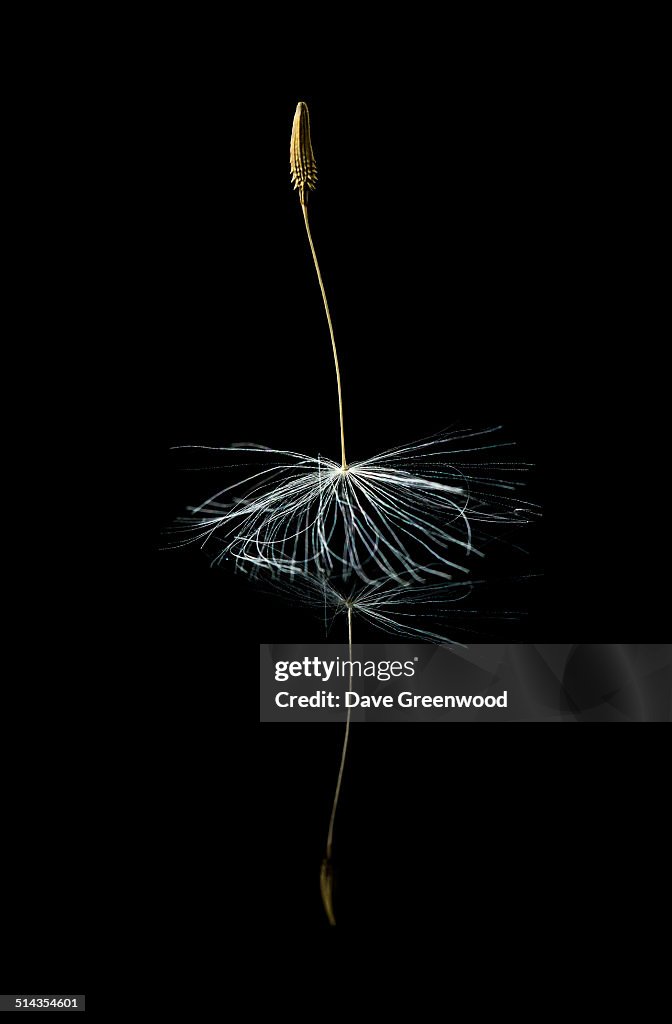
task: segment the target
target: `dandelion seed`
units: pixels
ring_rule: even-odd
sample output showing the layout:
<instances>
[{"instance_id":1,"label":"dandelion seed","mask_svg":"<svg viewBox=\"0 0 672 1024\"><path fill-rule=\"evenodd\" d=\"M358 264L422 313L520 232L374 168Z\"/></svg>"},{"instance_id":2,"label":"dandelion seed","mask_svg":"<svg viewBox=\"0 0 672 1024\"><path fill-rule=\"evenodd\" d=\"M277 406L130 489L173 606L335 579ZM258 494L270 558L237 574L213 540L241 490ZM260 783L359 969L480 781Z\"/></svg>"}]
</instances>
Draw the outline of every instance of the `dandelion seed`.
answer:
<instances>
[{"instance_id":1,"label":"dandelion seed","mask_svg":"<svg viewBox=\"0 0 672 1024\"><path fill-rule=\"evenodd\" d=\"M199 542L203 547L214 548L213 565L230 560L238 571L268 581L296 601L323 608L326 619L347 615L349 648L352 653L353 618L361 617L381 630L437 643L457 643L429 626L429 619L441 618L471 591L472 583L452 576L467 573L469 557L482 555L480 547L492 525L527 522L537 513L533 505L520 501L516 477L527 465L498 459L498 450L508 446L493 439L493 430L448 432L391 450L366 460L349 464L346 457L342 382L332 320L308 218L308 196L317 184L317 168L312 146L309 110L304 102L297 103L290 143L290 176L298 196L326 316L334 360L338 397L341 461L254 445L214 449L262 460L246 478L223 487L175 524L179 543ZM348 708L343 748L320 878L321 895L329 923L334 925L332 852L335 820L350 737L350 712Z\"/></svg>"},{"instance_id":2,"label":"dandelion seed","mask_svg":"<svg viewBox=\"0 0 672 1024\"><path fill-rule=\"evenodd\" d=\"M293 121L290 145L290 165L292 181L295 190L298 189L301 205L306 205L308 196L307 189L314 190L317 182L317 168L312 147L309 110L305 102L300 101L297 105Z\"/></svg>"}]
</instances>

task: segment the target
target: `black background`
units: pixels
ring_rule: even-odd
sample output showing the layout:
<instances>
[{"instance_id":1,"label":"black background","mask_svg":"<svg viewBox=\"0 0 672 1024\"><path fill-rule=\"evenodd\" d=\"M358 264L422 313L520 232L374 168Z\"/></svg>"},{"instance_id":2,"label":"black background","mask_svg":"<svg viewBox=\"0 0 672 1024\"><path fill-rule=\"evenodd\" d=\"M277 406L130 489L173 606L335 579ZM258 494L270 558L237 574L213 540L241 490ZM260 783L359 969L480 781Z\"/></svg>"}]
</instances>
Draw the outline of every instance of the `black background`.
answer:
<instances>
[{"instance_id":1,"label":"black background","mask_svg":"<svg viewBox=\"0 0 672 1024\"><path fill-rule=\"evenodd\" d=\"M257 644L319 639L320 622L217 570L197 548L165 552L161 531L218 476L188 472L173 445L249 441L338 457L337 411L329 339L288 166L289 132L297 99L309 102L320 182L310 201L311 223L332 310L343 371L349 450L352 460L447 427L501 425L530 462L529 497L543 506L543 520L522 537L531 555L510 570L538 574L510 597L521 618L489 633L496 640L661 636L669 615L657 581L665 577L664 398L658 337L647 317L641 258L628 195L629 156L640 144L636 113L617 86L563 72L488 76L484 70L422 89L386 79L371 87L311 91L305 82L259 90L224 86L209 64L146 77L125 92L118 81L88 97L74 79L65 105L42 96L43 131L50 136L53 172L78 199L49 234L77 249L78 280L56 274L52 311L72 306L83 349L58 355L64 386L57 414L76 458L57 458L55 477L77 475L92 543L84 548L90 577L77 596L78 647L59 617L49 653L71 668L66 689L39 685L40 713L31 745L5 746L21 834L8 849L13 962L37 971L101 966L90 933L120 933L130 943L171 945L171 956L196 956L205 975L218 961L208 928L240 919L256 933L328 933L319 898L318 876L341 741L340 729L257 724ZM661 728L437 727L402 725L355 729L337 827L337 912L340 931L437 922L456 942L503 934L513 913L536 936L565 915L618 916L624 902L657 900L663 873L653 851L645 874L622 851L636 833L649 851L661 850ZM102 819L102 842L93 852L67 832L60 809L93 806ZM35 912L56 893L73 909L65 924L18 924L23 899ZM86 724L89 706L98 724L66 743L50 734L52 722ZM110 755L92 779L90 758L110 723ZM102 463L105 469L100 498L87 495L86 474ZM117 905L90 916L89 893ZM55 836L45 847L36 819ZM86 421L88 449L79 449L81 423ZM16 706L27 713L32 697L24 692Z\"/></svg>"},{"instance_id":2,"label":"black background","mask_svg":"<svg viewBox=\"0 0 672 1024\"><path fill-rule=\"evenodd\" d=\"M529 497L543 505L543 522L523 536L530 558L508 566L541 574L510 594L511 607L528 610L518 623L489 627L483 639L660 635L668 613L654 585L660 570L658 505L661 380L652 368L655 340L633 342L632 301L636 284L616 274L625 223L618 208L623 106L574 93L566 78L535 90L513 76L500 91L481 94L474 83L450 96L438 90L423 96L387 84L365 92L273 92L262 104L233 103L214 152L192 110L151 139L162 165L171 166L180 132L190 159L179 156L165 193L147 185L153 251L163 249L154 302L176 347L168 354L158 332L154 388L147 408L159 436L146 462L157 472L153 529L216 488L217 477L180 470L194 462L168 445L249 441L338 457L337 409L329 340L296 196L288 186L287 143L296 100L309 102L320 181L310 201L311 225L330 299L343 373L349 455L351 460L452 425L501 425L536 468L529 476ZM653 741L641 761L625 755L625 734L573 733L542 728L436 730L407 726L355 729L338 824L338 917L347 929L449 918L453 935L478 920L494 927L500 916L568 891L578 900L600 898L626 833L639 826L659 769ZM256 711L256 645L260 642L319 640L322 626L306 612L259 595L245 583L209 568L203 552L154 553L151 573L157 667L171 679L180 672L180 706L191 731L211 738L213 800L221 784L223 843L242 844L259 857L255 886L259 926L308 932L325 927L316 883L341 741L340 729L260 726L254 741L240 723ZM163 219L163 202L175 203L170 219Z\"/></svg>"}]
</instances>

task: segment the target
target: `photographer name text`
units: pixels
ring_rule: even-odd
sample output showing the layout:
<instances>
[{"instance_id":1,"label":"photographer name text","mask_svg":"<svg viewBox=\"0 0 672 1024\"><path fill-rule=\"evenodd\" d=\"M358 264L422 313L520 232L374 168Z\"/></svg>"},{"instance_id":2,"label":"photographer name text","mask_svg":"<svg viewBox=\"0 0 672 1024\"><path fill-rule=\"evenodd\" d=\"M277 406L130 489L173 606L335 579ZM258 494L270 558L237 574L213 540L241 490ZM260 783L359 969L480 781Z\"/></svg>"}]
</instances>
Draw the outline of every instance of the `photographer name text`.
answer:
<instances>
[{"instance_id":1,"label":"photographer name text","mask_svg":"<svg viewBox=\"0 0 672 1024\"><path fill-rule=\"evenodd\" d=\"M508 708L508 690L499 695L418 695L406 690L396 695L362 695L353 690L342 695L331 691L320 690L310 695L298 695L283 691L276 693L275 702L279 708L320 709L360 708L364 709L421 708L459 708L472 709L476 708L501 709Z\"/></svg>"}]
</instances>

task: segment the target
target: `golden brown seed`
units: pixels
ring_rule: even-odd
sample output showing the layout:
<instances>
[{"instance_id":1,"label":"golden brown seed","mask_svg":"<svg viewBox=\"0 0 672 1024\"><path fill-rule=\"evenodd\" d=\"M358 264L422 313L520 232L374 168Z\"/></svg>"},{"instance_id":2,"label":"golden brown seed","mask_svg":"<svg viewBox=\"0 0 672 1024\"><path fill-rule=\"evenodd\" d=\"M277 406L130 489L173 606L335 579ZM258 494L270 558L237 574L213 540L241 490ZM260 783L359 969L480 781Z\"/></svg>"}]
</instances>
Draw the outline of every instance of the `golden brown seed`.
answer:
<instances>
[{"instance_id":1,"label":"golden brown seed","mask_svg":"<svg viewBox=\"0 0 672 1024\"><path fill-rule=\"evenodd\" d=\"M317 169L312 147L310 132L310 120L308 108L305 102L300 101L297 106L293 122L290 146L290 165L292 181L294 189L298 188L300 201L304 207L307 203L307 189L314 190L317 182Z\"/></svg>"}]
</instances>

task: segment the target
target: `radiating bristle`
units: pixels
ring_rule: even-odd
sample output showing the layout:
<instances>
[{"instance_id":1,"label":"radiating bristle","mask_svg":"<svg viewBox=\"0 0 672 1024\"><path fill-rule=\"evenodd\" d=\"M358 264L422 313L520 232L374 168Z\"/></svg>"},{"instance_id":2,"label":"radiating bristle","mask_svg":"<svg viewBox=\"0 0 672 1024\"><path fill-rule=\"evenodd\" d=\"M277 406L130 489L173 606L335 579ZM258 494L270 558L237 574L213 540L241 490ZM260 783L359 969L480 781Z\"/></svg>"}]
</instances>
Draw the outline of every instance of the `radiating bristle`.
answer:
<instances>
[{"instance_id":1,"label":"radiating bristle","mask_svg":"<svg viewBox=\"0 0 672 1024\"><path fill-rule=\"evenodd\" d=\"M307 189L314 190L317 182L317 169L312 147L310 131L310 120L308 108L305 102L300 101L297 105L293 123L290 147L290 165L292 182L295 189L299 188L299 196L302 206L307 204Z\"/></svg>"},{"instance_id":2,"label":"radiating bristle","mask_svg":"<svg viewBox=\"0 0 672 1024\"><path fill-rule=\"evenodd\" d=\"M399 584L451 578L454 573L467 574L473 559L482 557L479 539L490 544L491 526L523 523L535 516L534 508L521 501L515 477L527 466L499 458L499 451L509 446L494 439L495 429L472 432L458 429L351 464L346 473L336 461L285 450L257 447L229 449L240 455L247 450L250 475L239 484L230 484L192 510L192 516L180 523L181 530L217 550L212 563L230 562L249 576L261 571L292 578L308 573L371 584L381 577Z\"/></svg>"}]
</instances>

